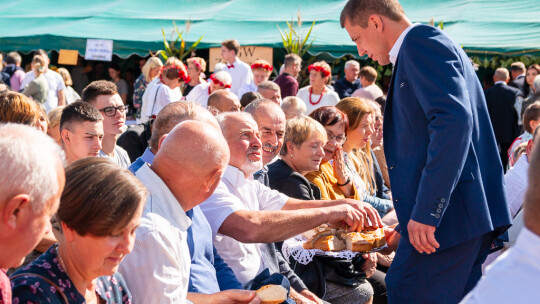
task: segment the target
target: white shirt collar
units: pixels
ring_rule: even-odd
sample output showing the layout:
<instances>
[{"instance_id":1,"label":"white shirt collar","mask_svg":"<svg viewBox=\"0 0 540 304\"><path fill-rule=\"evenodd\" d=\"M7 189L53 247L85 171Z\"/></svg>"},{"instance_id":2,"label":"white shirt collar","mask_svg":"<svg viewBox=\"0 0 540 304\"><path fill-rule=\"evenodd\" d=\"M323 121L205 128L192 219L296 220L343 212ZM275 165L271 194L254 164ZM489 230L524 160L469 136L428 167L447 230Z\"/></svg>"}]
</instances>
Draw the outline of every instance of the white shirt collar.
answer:
<instances>
[{"instance_id":1,"label":"white shirt collar","mask_svg":"<svg viewBox=\"0 0 540 304\"><path fill-rule=\"evenodd\" d=\"M506 82L504 81L498 81L494 83L494 85L501 84L506 85Z\"/></svg>"},{"instance_id":2,"label":"white shirt collar","mask_svg":"<svg viewBox=\"0 0 540 304\"><path fill-rule=\"evenodd\" d=\"M148 163L145 163L136 173L136 177L142 182L149 192L149 200L145 208L145 214L149 207L148 204L151 200L152 204L150 212L157 213L162 216L178 225L180 229L187 230L192 223L180 204L160 177L150 168Z\"/></svg>"},{"instance_id":3,"label":"white shirt collar","mask_svg":"<svg viewBox=\"0 0 540 304\"><path fill-rule=\"evenodd\" d=\"M239 169L233 166L229 165L228 165L226 169L222 179L226 180L227 182L235 188L238 188L245 184L247 179L245 177L244 173Z\"/></svg>"},{"instance_id":4,"label":"white shirt collar","mask_svg":"<svg viewBox=\"0 0 540 304\"><path fill-rule=\"evenodd\" d=\"M400 49L405 37L412 28L420 24L421 23L414 23L404 30L398 38L389 53L389 57L390 61L393 65L395 65Z\"/></svg>"},{"instance_id":5,"label":"white shirt collar","mask_svg":"<svg viewBox=\"0 0 540 304\"><path fill-rule=\"evenodd\" d=\"M540 236L531 231L527 227L523 227L523 228L519 235L515 245L514 244L515 249L520 251L525 254L529 257L535 259L540 258Z\"/></svg>"}]
</instances>

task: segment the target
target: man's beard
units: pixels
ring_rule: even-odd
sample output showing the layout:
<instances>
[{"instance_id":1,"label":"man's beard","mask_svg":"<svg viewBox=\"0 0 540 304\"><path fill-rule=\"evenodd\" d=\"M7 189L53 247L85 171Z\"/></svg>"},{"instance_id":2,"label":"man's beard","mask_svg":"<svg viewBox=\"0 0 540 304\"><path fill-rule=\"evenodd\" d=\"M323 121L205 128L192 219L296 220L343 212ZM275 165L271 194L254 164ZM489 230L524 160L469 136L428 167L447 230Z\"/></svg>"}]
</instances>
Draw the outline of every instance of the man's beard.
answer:
<instances>
[{"instance_id":1,"label":"man's beard","mask_svg":"<svg viewBox=\"0 0 540 304\"><path fill-rule=\"evenodd\" d=\"M249 158L249 154L254 152L257 151L261 152L259 148L251 148L247 151L246 156L246 160L240 169L241 169L242 172L248 176L253 174L263 168L263 165L262 158L256 161L251 161Z\"/></svg>"}]
</instances>

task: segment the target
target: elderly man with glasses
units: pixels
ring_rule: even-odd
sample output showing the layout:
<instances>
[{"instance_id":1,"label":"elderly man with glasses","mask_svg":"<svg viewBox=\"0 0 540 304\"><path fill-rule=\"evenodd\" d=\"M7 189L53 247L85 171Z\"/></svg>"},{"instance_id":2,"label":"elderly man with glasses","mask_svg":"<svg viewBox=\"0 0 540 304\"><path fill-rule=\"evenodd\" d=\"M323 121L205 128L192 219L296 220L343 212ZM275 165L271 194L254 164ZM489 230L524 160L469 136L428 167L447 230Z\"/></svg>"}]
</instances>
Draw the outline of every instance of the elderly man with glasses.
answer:
<instances>
[{"instance_id":1,"label":"elderly man with glasses","mask_svg":"<svg viewBox=\"0 0 540 304\"><path fill-rule=\"evenodd\" d=\"M127 107L123 102L118 92L115 84L111 82L103 80L99 80L91 83L82 91L82 101L89 103L98 109L103 116L103 128L104 134L102 142L102 148L99 154L100 157L108 158L122 167L127 169L131 164L128 154L124 149L116 144L117 138L123 131L125 123Z\"/></svg>"}]
</instances>

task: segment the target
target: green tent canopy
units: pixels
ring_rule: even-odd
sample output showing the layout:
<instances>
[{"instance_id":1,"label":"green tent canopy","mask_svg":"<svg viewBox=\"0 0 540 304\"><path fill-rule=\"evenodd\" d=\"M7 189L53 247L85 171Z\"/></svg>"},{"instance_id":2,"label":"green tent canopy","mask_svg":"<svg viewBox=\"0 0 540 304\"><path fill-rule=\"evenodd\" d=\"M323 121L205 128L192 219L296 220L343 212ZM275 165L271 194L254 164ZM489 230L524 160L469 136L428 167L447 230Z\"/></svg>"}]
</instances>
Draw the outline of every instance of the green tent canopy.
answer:
<instances>
[{"instance_id":1,"label":"green tent canopy","mask_svg":"<svg viewBox=\"0 0 540 304\"><path fill-rule=\"evenodd\" d=\"M262 1L258 0L232 0L228 1L204 0L163 0L159 1L127 0L96 0L87 2L59 0L26 0L2 4L0 23L0 50L5 52L15 50L27 52L40 48L48 50L73 49L85 54L86 38L114 40L114 53L124 58L132 54L147 55L149 50L155 51L163 48L162 27L170 40L173 33L173 20L183 32L188 43L196 41L200 36L205 35L198 48L217 47L223 39L235 38L243 45L269 46L278 48L282 46L278 25L283 31L287 28L285 21L296 20L299 11L303 22L302 32L306 32L312 21L317 21L312 34L316 38L310 53L314 55L324 53L337 57L347 54L358 55L354 44L339 23L340 13L346 1L316 0L293 1L289 0ZM538 14L538 0L433 0L429 1L401 0L406 13L413 22L429 23L433 19L435 23L443 22L445 31L471 54L502 55L540 54L540 24ZM190 23L189 32L185 34L188 19Z\"/></svg>"}]
</instances>

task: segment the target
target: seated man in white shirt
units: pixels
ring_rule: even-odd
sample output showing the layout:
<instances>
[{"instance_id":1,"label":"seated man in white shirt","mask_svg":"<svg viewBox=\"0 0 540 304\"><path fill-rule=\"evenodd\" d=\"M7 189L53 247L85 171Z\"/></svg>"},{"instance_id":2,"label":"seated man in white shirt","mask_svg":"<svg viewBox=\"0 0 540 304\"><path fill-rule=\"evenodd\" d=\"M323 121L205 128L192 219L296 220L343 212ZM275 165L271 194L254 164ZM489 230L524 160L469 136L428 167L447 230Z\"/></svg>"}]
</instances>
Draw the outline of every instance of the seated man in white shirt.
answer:
<instances>
[{"instance_id":1,"label":"seated man in white shirt","mask_svg":"<svg viewBox=\"0 0 540 304\"><path fill-rule=\"evenodd\" d=\"M227 69L224 69L232 76L232 82L231 91L236 95L238 95L239 90L245 85L250 84L253 80L253 74L249 65L239 59L238 56L240 50L240 46L237 40L231 40L226 40L221 43L221 55L224 62L226 63Z\"/></svg>"},{"instance_id":2,"label":"seated man in white shirt","mask_svg":"<svg viewBox=\"0 0 540 304\"><path fill-rule=\"evenodd\" d=\"M352 200L334 201L304 201L290 198L253 180L252 174L262 168L261 143L257 124L247 112L240 113L223 113L216 117L227 141L231 152L230 162L219 185L211 197L201 204L201 208L211 226L214 237L214 245L222 257L233 270L241 283L247 285L266 268L261 253L260 243L266 243L282 241L325 223L345 226L354 231L370 225L367 220L368 216L375 227L382 225L377 213L370 205Z\"/></svg>"},{"instance_id":3,"label":"seated man in white shirt","mask_svg":"<svg viewBox=\"0 0 540 304\"><path fill-rule=\"evenodd\" d=\"M210 196L218 184L229 159L229 153L226 142L217 128L210 124L198 121L185 121L174 128L169 134L162 137L159 150L151 166L147 163L137 171L136 175L149 190L149 197L144 209L140 227L136 230L136 240L133 252L122 262L120 269L132 293L134 303L186 303L191 261L187 241L187 231L192 222L184 212L192 209ZM233 290L228 290L210 295L190 294L189 299L195 303L248 303L256 297L253 292Z\"/></svg>"},{"instance_id":4,"label":"seated man in white shirt","mask_svg":"<svg viewBox=\"0 0 540 304\"><path fill-rule=\"evenodd\" d=\"M353 92L352 97L358 97L370 99L375 100L383 95L383 91L375 84L378 74L374 68L369 66L364 66L360 71L359 76L360 82L362 87Z\"/></svg>"},{"instance_id":5,"label":"seated man in white shirt","mask_svg":"<svg viewBox=\"0 0 540 304\"><path fill-rule=\"evenodd\" d=\"M467 304L478 303L532 303L540 299L540 290L537 285L540 280L540 228L540 175L540 152L538 146L533 149L529 159L530 163L529 178L529 186L526 193L524 205L524 227L519 235L515 244L492 264L474 289L466 296L462 302ZM536 141L540 140L537 133L534 137Z\"/></svg>"}]
</instances>

